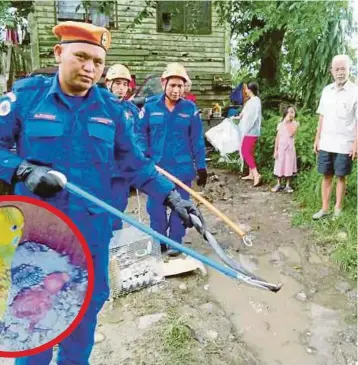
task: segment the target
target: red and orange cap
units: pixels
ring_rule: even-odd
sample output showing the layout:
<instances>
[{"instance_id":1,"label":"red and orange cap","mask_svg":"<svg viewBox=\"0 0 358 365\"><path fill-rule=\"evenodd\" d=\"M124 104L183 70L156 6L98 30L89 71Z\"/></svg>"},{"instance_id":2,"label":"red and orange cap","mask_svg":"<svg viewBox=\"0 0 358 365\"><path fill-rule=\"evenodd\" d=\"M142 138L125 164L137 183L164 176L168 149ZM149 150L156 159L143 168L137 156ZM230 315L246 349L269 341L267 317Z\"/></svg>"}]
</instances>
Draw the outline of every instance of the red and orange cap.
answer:
<instances>
[{"instance_id":1,"label":"red and orange cap","mask_svg":"<svg viewBox=\"0 0 358 365\"><path fill-rule=\"evenodd\" d=\"M61 41L61 43L78 43L76 42L93 44L103 48L106 52L109 48L111 43L111 34L106 28L100 27L87 23L70 21L66 21L59 24L53 27L53 32Z\"/></svg>"}]
</instances>

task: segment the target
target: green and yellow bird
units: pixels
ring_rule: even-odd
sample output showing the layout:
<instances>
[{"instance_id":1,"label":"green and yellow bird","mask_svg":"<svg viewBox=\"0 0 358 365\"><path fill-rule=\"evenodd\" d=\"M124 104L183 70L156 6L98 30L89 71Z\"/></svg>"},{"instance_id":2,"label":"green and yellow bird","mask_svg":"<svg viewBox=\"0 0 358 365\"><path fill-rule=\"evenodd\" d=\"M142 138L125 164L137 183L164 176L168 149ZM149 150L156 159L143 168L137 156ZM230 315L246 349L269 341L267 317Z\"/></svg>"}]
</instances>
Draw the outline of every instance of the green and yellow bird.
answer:
<instances>
[{"instance_id":1,"label":"green and yellow bird","mask_svg":"<svg viewBox=\"0 0 358 365\"><path fill-rule=\"evenodd\" d=\"M6 311L8 303L8 298L11 286L11 265L17 247L23 234L24 221L24 215L20 209L14 206L0 206L0 321L1 321Z\"/></svg>"}]
</instances>

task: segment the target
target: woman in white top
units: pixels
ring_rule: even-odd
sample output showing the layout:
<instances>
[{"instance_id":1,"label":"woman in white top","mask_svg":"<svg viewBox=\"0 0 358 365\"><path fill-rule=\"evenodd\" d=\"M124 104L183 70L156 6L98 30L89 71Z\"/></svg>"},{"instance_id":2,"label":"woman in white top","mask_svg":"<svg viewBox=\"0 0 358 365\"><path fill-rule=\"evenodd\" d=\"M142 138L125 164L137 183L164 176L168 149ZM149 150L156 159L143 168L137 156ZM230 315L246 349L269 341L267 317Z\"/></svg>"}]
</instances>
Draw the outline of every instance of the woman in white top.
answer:
<instances>
[{"instance_id":1,"label":"woman in white top","mask_svg":"<svg viewBox=\"0 0 358 365\"><path fill-rule=\"evenodd\" d=\"M261 105L261 101L258 96L258 86L256 82L251 82L246 86L245 93L249 96L249 100L245 104L243 109L238 118L240 119L239 128L240 139L239 152L241 157L249 167L249 174L241 179L245 180L253 180L254 186L258 186L261 181L261 176L258 171L254 155L254 149L261 132L262 112Z\"/></svg>"}]
</instances>

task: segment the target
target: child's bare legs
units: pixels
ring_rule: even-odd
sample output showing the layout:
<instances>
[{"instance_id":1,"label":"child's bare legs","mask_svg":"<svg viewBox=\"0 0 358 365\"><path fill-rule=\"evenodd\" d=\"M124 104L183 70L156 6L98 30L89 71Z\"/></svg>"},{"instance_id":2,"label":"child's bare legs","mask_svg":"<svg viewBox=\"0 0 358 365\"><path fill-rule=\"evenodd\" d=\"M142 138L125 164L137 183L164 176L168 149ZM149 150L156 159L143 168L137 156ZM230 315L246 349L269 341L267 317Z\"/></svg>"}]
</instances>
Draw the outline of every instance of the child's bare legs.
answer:
<instances>
[{"instance_id":1,"label":"child's bare legs","mask_svg":"<svg viewBox=\"0 0 358 365\"><path fill-rule=\"evenodd\" d=\"M293 193L293 190L291 186L290 185L291 181L291 177L286 177L286 187L284 189L285 192L288 193Z\"/></svg>"},{"instance_id":2,"label":"child's bare legs","mask_svg":"<svg viewBox=\"0 0 358 365\"><path fill-rule=\"evenodd\" d=\"M281 185L282 181L282 177L278 177L277 180L277 184L270 190L274 193L277 193L282 190L282 186Z\"/></svg>"},{"instance_id":3,"label":"child's bare legs","mask_svg":"<svg viewBox=\"0 0 358 365\"><path fill-rule=\"evenodd\" d=\"M272 192L276 192L275 193L280 191L281 189L282 191L282 185L281 187L282 179L283 178L278 177L277 179L277 183L271 190Z\"/></svg>"}]
</instances>

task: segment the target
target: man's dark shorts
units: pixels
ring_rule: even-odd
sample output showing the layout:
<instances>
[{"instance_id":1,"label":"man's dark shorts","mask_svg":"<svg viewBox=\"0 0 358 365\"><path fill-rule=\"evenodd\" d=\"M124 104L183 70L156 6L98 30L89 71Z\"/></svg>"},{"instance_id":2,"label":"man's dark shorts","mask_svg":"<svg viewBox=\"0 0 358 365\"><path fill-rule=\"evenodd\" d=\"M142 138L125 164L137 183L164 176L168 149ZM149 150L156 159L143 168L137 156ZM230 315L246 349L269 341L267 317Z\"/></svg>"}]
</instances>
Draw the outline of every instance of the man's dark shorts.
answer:
<instances>
[{"instance_id":1,"label":"man's dark shorts","mask_svg":"<svg viewBox=\"0 0 358 365\"><path fill-rule=\"evenodd\" d=\"M340 177L348 176L351 172L352 166L352 157L347 154L334 153L320 150L318 156L318 172L325 175L334 175Z\"/></svg>"}]
</instances>

